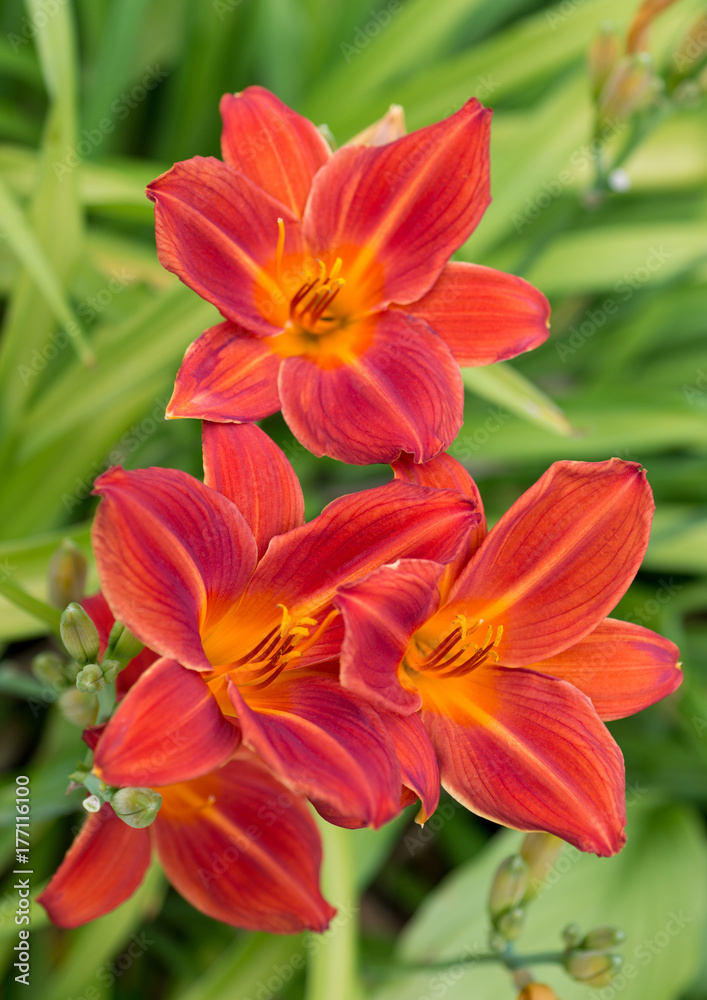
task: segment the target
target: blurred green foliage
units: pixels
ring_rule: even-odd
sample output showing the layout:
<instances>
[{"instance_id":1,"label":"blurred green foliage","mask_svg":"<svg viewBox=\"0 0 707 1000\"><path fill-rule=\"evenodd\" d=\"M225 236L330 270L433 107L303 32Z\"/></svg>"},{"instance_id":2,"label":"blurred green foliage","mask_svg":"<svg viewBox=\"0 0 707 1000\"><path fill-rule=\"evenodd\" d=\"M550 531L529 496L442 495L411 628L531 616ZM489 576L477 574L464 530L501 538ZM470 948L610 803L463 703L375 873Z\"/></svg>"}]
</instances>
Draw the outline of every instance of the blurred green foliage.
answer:
<instances>
[{"instance_id":1,"label":"blurred green foliage","mask_svg":"<svg viewBox=\"0 0 707 1000\"><path fill-rule=\"evenodd\" d=\"M633 816L626 851L610 862L583 857L539 902L527 937L533 947L555 947L563 922L624 924L638 978L594 996L707 1000L707 969L699 969L706 934L707 680L707 119L704 99L694 87L644 121L615 185L626 191L593 190L598 156L613 155L626 137L617 129L597 146L585 52L606 17L624 34L637 0L404 0L26 0L3 0L0 9L0 466L0 593L15 583L46 600L46 565L60 539L71 534L90 558L91 482L108 463L169 465L201 473L198 423L161 420L183 350L217 314L158 265L145 184L180 158L219 153L220 94L260 82L344 141L396 103L404 104L410 129L438 120L474 94L495 110L492 143L493 205L459 257L516 272L537 284L553 301L553 334L546 346L510 364L466 372L466 423L452 451L478 479L492 522L555 460L619 457L644 463L658 509L645 567L616 613L668 635L682 646L686 683L670 701L611 727L625 752ZM505 972L474 969L455 981L403 977L385 986L373 970L327 994L326 965L303 940L235 932L195 912L153 872L131 902L93 925L70 933L48 927L41 908L33 916L33 990L43 1000L156 997L190 1000L303 997L304 977L290 962L295 954L312 955L306 998L492 997L514 995ZM328 885L349 868L366 892L358 915L343 923L317 953L348 967L359 921L364 969L391 956L405 921L398 959L454 957L484 932L482 907L494 866L516 841L447 801L426 830L359 832L332 844ZM33 792L33 864L36 888L55 870L76 825L76 795L65 796L65 778L80 754L78 734L26 672L30 655L47 646L46 624L0 598L2 764L10 774L30 774ZM285 449L303 482L310 517L334 496L386 480L386 468L355 468L311 457L292 439L279 415L264 424ZM656 21L649 44L657 66L673 87L680 68L675 51L701 10L697 0L679 0ZM0 854L7 873L0 892L0 957L6 998L27 995L13 977L14 920L11 829L0 830ZM645 964L635 950L663 930L675 910L690 920ZM593 995L560 975L554 986L565 999ZM150 940L139 960L122 962L133 933ZM0 818L11 819L12 785L0 800Z\"/></svg>"}]
</instances>

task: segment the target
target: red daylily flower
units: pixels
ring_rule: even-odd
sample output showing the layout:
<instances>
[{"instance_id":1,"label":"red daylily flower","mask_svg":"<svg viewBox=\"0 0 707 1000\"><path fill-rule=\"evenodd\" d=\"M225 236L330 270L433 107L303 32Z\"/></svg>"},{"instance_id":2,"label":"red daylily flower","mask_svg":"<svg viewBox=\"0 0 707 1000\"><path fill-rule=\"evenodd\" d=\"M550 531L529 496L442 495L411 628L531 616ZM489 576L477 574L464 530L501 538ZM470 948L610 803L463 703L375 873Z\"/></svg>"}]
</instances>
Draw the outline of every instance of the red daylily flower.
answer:
<instances>
[{"instance_id":1,"label":"red daylily flower","mask_svg":"<svg viewBox=\"0 0 707 1000\"><path fill-rule=\"evenodd\" d=\"M147 195L155 202L157 247L161 263L219 309L226 321L205 332L187 351L167 413L169 417L197 417L219 422L254 422L281 409L293 433L311 452L358 464L391 461L406 450L420 463L434 457L454 440L462 422L463 390L458 366L485 365L537 347L548 335L549 306L544 296L522 279L483 266L447 262L477 226L490 200L488 141L491 114L474 99L449 118L383 145L347 145L332 155L317 128L261 87L221 99L223 159L196 157L178 164L147 187Z\"/></svg>"},{"instance_id":2,"label":"red daylily flower","mask_svg":"<svg viewBox=\"0 0 707 1000\"><path fill-rule=\"evenodd\" d=\"M646 550L653 510L652 494L639 465L615 459L602 463L557 462L519 499L487 536L483 521L472 536L467 552L447 567L433 561L404 559L342 589L335 600L346 622L341 657L341 682L382 709L408 716L419 713L439 762L443 787L472 811L516 829L549 831L585 850L607 856L619 850L625 841L624 771L621 753L602 721L635 713L676 690L682 678L674 644L645 628L606 617L632 581ZM394 466L396 477L427 485L458 488L479 501L478 490L465 469L446 454L421 467L404 458Z\"/></svg>"},{"instance_id":3,"label":"red daylily flower","mask_svg":"<svg viewBox=\"0 0 707 1000\"><path fill-rule=\"evenodd\" d=\"M474 503L457 492L395 482L333 501L315 520L303 525L303 497L293 469L279 448L255 425L204 424L205 485L182 472L155 468L130 472L115 468L98 478L95 489L103 496L93 527L93 541L102 589L115 616L161 657L140 676L109 721L95 754L95 771L110 785L162 786L201 777L228 761L242 740L292 791L306 795L326 818L345 826L384 823L400 810L402 784L422 798L424 811L434 810L439 790L437 764L429 748L415 749L424 733L419 720L391 719L389 724L365 700L340 686L337 660L342 634L341 619L332 602L337 588L398 557L450 560L479 518Z\"/></svg>"},{"instance_id":4,"label":"red daylily flower","mask_svg":"<svg viewBox=\"0 0 707 1000\"><path fill-rule=\"evenodd\" d=\"M135 892L145 876L153 849L172 886L197 909L211 917L242 928L279 933L293 933L306 929L324 931L336 911L320 896L319 881L322 854L319 834L304 797L295 797L256 759L244 756L199 779L159 788L163 801L156 819L147 829L134 829L124 823L108 804L89 816L51 881L37 899L57 926L76 927L114 910Z\"/></svg>"}]
</instances>

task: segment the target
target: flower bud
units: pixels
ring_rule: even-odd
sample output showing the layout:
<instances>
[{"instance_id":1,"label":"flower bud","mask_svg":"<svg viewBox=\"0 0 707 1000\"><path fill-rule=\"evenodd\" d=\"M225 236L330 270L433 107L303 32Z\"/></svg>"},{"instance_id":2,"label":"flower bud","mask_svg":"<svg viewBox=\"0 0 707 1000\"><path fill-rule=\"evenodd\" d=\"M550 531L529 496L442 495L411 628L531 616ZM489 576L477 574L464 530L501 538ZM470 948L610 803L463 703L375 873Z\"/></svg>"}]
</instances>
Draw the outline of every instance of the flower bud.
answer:
<instances>
[{"instance_id":1,"label":"flower bud","mask_svg":"<svg viewBox=\"0 0 707 1000\"><path fill-rule=\"evenodd\" d=\"M67 685L66 677L63 672L63 662L61 657L57 654L53 652L42 652L33 657L31 664L31 670L35 677L46 684L58 689Z\"/></svg>"},{"instance_id":2,"label":"flower bud","mask_svg":"<svg viewBox=\"0 0 707 1000\"><path fill-rule=\"evenodd\" d=\"M124 665L120 660L104 659L101 666L103 677L106 682L111 683L116 680L118 673L122 670Z\"/></svg>"},{"instance_id":3,"label":"flower bud","mask_svg":"<svg viewBox=\"0 0 707 1000\"><path fill-rule=\"evenodd\" d=\"M522 990L518 997L518 1000L558 1000L557 996L551 988L546 985L535 983L530 983Z\"/></svg>"},{"instance_id":4,"label":"flower bud","mask_svg":"<svg viewBox=\"0 0 707 1000\"><path fill-rule=\"evenodd\" d=\"M519 937L523 929L525 918L525 911L522 907L517 907L506 911L494 920L494 925L499 933L508 941L514 941Z\"/></svg>"},{"instance_id":5,"label":"flower bud","mask_svg":"<svg viewBox=\"0 0 707 1000\"><path fill-rule=\"evenodd\" d=\"M58 705L63 715L73 724L83 729L95 723L98 713L98 701L95 695L82 692L73 687L63 692L58 699Z\"/></svg>"},{"instance_id":6,"label":"flower bud","mask_svg":"<svg viewBox=\"0 0 707 1000\"><path fill-rule=\"evenodd\" d=\"M681 78L691 75L704 61L707 54L707 11L699 16L676 49L672 57L675 75Z\"/></svg>"},{"instance_id":7,"label":"flower bud","mask_svg":"<svg viewBox=\"0 0 707 1000\"><path fill-rule=\"evenodd\" d=\"M578 951L569 954L564 960L565 968L569 975L586 985L601 987L609 985L623 962L622 956L602 952Z\"/></svg>"},{"instance_id":8,"label":"flower bud","mask_svg":"<svg viewBox=\"0 0 707 1000\"><path fill-rule=\"evenodd\" d=\"M578 947L581 941L582 937L581 929L577 923L571 923L566 926L562 933L563 939L567 947L573 949Z\"/></svg>"},{"instance_id":9,"label":"flower bud","mask_svg":"<svg viewBox=\"0 0 707 1000\"><path fill-rule=\"evenodd\" d=\"M92 694L96 694L103 689L105 685L105 681L102 669L100 665L94 663L90 663L83 667L76 677L76 688L81 692Z\"/></svg>"},{"instance_id":10,"label":"flower bud","mask_svg":"<svg viewBox=\"0 0 707 1000\"><path fill-rule=\"evenodd\" d=\"M643 51L631 56L625 57L617 64L605 83L598 98L597 118L598 126L608 125L628 119L635 111L642 109L656 92L657 81L650 56Z\"/></svg>"},{"instance_id":11,"label":"flower bud","mask_svg":"<svg viewBox=\"0 0 707 1000\"><path fill-rule=\"evenodd\" d=\"M602 926L591 931L584 937L579 946L580 949L591 951L607 951L621 945L625 939L625 932L621 929L608 926Z\"/></svg>"},{"instance_id":12,"label":"flower bud","mask_svg":"<svg viewBox=\"0 0 707 1000\"><path fill-rule=\"evenodd\" d=\"M546 832L532 832L525 835L520 851L520 856L526 863L528 867L528 886L524 898L525 902L536 897L563 849L564 843L560 838Z\"/></svg>"},{"instance_id":13,"label":"flower bud","mask_svg":"<svg viewBox=\"0 0 707 1000\"><path fill-rule=\"evenodd\" d=\"M108 643L108 651L110 656L127 663L135 657L144 649L144 645L134 636L127 627L120 622L116 621L113 626L110 633Z\"/></svg>"},{"instance_id":14,"label":"flower bud","mask_svg":"<svg viewBox=\"0 0 707 1000\"><path fill-rule=\"evenodd\" d=\"M87 571L87 561L81 550L71 538L66 538L61 543L52 556L48 568L48 589L50 602L56 607L62 609L72 602L80 602L84 596Z\"/></svg>"},{"instance_id":15,"label":"flower bud","mask_svg":"<svg viewBox=\"0 0 707 1000\"><path fill-rule=\"evenodd\" d=\"M519 855L514 855L505 859L497 869L491 888L489 898L489 910L492 919L496 925L496 918L517 906L524 899L529 883L529 869L525 860Z\"/></svg>"},{"instance_id":16,"label":"flower bud","mask_svg":"<svg viewBox=\"0 0 707 1000\"><path fill-rule=\"evenodd\" d=\"M588 55L588 64L593 96L597 97L619 59L620 49L618 37L611 22L605 21L600 27L600 33L594 37L590 45Z\"/></svg>"},{"instance_id":17,"label":"flower bud","mask_svg":"<svg viewBox=\"0 0 707 1000\"><path fill-rule=\"evenodd\" d=\"M144 828L153 823L162 804L162 796L153 789L140 787L134 788L125 787L120 789L114 793L111 799L111 805L118 816L129 826L138 829Z\"/></svg>"},{"instance_id":18,"label":"flower bud","mask_svg":"<svg viewBox=\"0 0 707 1000\"><path fill-rule=\"evenodd\" d=\"M70 656L82 665L95 661L99 654L99 639L96 627L84 609L78 603L70 603L60 617L60 632L62 641Z\"/></svg>"},{"instance_id":19,"label":"flower bud","mask_svg":"<svg viewBox=\"0 0 707 1000\"><path fill-rule=\"evenodd\" d=\"M383 145L398 139L406 134L404 110L401 105L391 104L384 116L360 132L345 144L348 146L359 146L363 145L376 146Z\"/></svg>"},{"instance_id":20,"label":"flower bud","mask_svg":"<svg viewBox=\"0 0 707 1000\"><path fill-rule=\"evenodd\" d=\"M82 805L85 810L90 813L95 813L99 812L102 805L101 799L96 795L91 795L83 800Z\"/></svg>"}]
</instances>

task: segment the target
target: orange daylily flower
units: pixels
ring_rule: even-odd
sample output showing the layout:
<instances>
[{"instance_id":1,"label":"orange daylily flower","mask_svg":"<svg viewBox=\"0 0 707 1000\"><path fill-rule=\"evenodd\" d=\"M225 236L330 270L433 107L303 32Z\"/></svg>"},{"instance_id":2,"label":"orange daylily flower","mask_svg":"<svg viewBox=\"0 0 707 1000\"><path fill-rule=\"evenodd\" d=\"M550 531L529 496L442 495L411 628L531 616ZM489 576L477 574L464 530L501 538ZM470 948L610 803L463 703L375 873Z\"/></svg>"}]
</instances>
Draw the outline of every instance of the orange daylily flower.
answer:
<instances>
[{"instance_id":1,"label":"orange daylily flower","mask_svg":"<svg viewBox=\"0 0 707 1000\"><path fill-rule=\"evenodd\" d=\"M401 560L343 588L335 600L346 622L340 663L342 683L380 708L406 716L419 714L438 759L443 787L472 811L519 830L547 830L585 850L608 856L623 846L625 818L624 773L621 753L602 721L633 714L675 690L682 680L674 644L643 627L606 617L632 581L646 549L653 510L652 494L639 465L615 459L601 463L558 462L527 491L487 535L484 522L474 531L468 552L447 567L428 560ZM477 488L464 468L446 454L421 467L406 459L394 465L396 477L427 485L458 488L481 504Z\"/></svg>"},{"instance_id":2,"label":"orange daylily flower","mask_svg":"<svg viewBox=\"0 0 707 1000\"><path fill-rule=\"evenodd\" d=\"M445 120L383 144L349 144L333 154L317 128L261 87L221 99L223 161L199 156L178 164L149 185L146 193L155 203L157 251L163 265L218 308L226 321L205 332L187 351L167 413L171 417L196 417L218 422L254 422L280 409L294 434L310 451L358 464L395 460L403 450L426 462L451 443L462 424L463 390L458 366L483 365L535 348L548 336L549 306L544 296L522 279L486 267L447 261L476 228L489 202L489 113L474 98Z\"/></svg>"}]
</instances>

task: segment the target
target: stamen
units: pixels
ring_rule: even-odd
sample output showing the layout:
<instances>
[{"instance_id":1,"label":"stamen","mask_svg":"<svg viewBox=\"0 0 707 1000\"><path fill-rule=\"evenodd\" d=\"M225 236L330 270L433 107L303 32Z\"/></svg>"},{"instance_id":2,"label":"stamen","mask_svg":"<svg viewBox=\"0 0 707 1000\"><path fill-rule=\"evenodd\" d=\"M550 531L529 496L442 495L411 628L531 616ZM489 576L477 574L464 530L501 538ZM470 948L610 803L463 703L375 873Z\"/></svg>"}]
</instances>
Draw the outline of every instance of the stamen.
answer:
<instances>
[{"instance_id":1,"label":"stamen","mask_svg":"<svg viewBox=\"0 0 707 1000\"><path fill-rule=\"evenodd\" d=\"M464 615L458 615L452 623L453 627L450 632L414 669L426 672L433 672L438 677L450 678L462 676L470 672L485 661L490 654L498 663L498 654L496 650L500 643L503 635L503 626L498 626L494 639L494 626L488 625L482 645L463 641L485 624L482 618L469 625ZM469 650L473 650L470 655L466 655Z\"/></svg>"},{"instance_id":2,"label":"stamen","mask_svg":"<svg viewBox=\"0 0 707 1000\"><path fill-rule=\"evenodd\" d=\"M246 666L246 672L239 671L237 683L239 687L263 688L272 682L292 660L302 657L318 640L339 613L337 609L332 610L323 620L314 633L310 635L311 628L317 625L316 618L304 617L294 620L285 605L278 604L282 611L282 623L271 631L244 657L233 663L231 667Z\"/></svg>"},{"instance_id":3,"label":"stamen","mask_svg":"<svg viewBox=\"0 0 707 1000\"><path fill-rule=\"evenodd\" d=\"M285 227L283 218L278 217L277 221L278 227L278 236L275 259L276 265L276 273L279 281L281 277L281 270L285 239Z\"/></svg>"}]
</instances>

